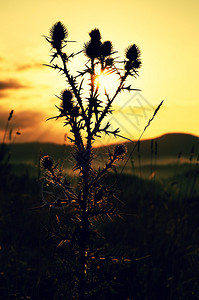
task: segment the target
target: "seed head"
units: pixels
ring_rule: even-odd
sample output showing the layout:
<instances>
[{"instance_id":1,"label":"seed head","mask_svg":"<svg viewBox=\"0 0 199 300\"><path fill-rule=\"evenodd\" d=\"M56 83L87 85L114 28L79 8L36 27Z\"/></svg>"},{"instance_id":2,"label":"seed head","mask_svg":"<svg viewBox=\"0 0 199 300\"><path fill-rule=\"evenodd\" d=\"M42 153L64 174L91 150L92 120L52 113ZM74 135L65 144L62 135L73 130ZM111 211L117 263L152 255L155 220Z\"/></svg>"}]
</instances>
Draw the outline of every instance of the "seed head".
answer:
<instances>
[{"instance_id":1,"label":"seed head","mask_svg":"<svg viewBox=\"0 0 199 300\"><path fill-rule=\"evenodd\" d=\"M101 39L101 35L99 29L95 29L93 30L89 33L89 34L91 38L92 41L94 42L98 41L98 43Z\"/></svg>"},{"instance_id":2,"label":"seed head","mask_svg":"<svg viewBox=\"0 0 199 300\"><path fill-rule=\"evenodd\" d=\"M68 32L66 28L61 22L58 22L54 24L50 30L51 43L54 49L55 47L58 50L60 50L63 40L68 37Z\"/></svg>"},{"instance_id":3,"label":"seed head","mask_svg":"<svg viewBox=\"0 0 199 300\"><path fill-rule=\"evenodd\" d=\"M100 40L101 40L101 35L99 29L94 29L89 33L91 40L87 43L84 46L84 53L91 59L92 59L96 58L100 56L100 50L101 44L102 44Z\"/></svg>"},{"instance_id":4,"label":"seed head","mask_svg":"<svg viewBox=\"0 0 199 300\"><path fill-rule=\"evenodd\" d=\"M95 40L97 41L91 39L91 41L90 41L84 45L84 53L91 59L92 59L96 58L100 56L100 52L101 42L99 40Z\"/></svg>"},{"instance_id":5,"label":"seed head","mask_svg":"<svg viewBox=\"0 0 199 300\"><path fill-rule=\"evenodd\" d=\"M111 55L112 49L112 43L109 41L105 41L101 46L101 55L105 57Z\"/></svg>"},{"instance_id":6,"label":"seed head","mask_svg":"<svg viewBox=\"0 0 199 300\"><path fill-rule=\"evenodd\" d=\"M40 163L41 168L43 168L43 169L51 171L54 163L53 159L49 156L47 155L48 156L43 156L45 157L41 158Z\"/></svg>"},{"instance_id":7,"label":"seed head","mask_svg":"<svg viewBox=\"0 0 199 300\"><path fill-rule=\"evenodd\" d=\"M114 151L114 156L118 159L124 158L122 157L126 154L127 150L126 152L126 147L122 144L118 145L116 145Z\"/></svg>"},{"instance_id":8,"label":"seed head","mask_svg":"<svg viewBox=\"0 0 199 300\"><path fill-rule=\"evenodd\" d=\"M130 45L126 50L126 58L130 60L131 61L137 60L140 56L141 53L140 52L139 48L134 44L132 45Z\"/></svg>"},{"instance_id":9,"label":"seed head","mask_svg":"<svg viewBox=\"0 0 199 300\"><path fill-rule=\"evenodd\" d=\"M67 90L62 91L61 96L62 103L61 104L61 108L65 114L66 111L67 112L71 112L71 111L73 108L73 100L72 102L73 95L71 91L66 89Z\"/></svg>"},{"instance_id":10,"label":"seed head","mask_svg":"<svg viewBox=\"0 0 199 300\"><path fill-rule=\"evenodd\" d=\"M141 54L139 48L134 44L132 45L130 45L126 50L126 58L128 59L125 63L125 70L128 72L133 69L139 69L141 65L140 56Z\"/></svg>"},{"instance_id":11,"label":"seed head","mask_svg":"<svg viewBox=\"0 0 199 300\"><path fill-rule=\"evenodd\" d=\"M73 97L72 92L69 90L65 89L65 90L61 92L61 99L65 101L71 101Z\"/></svg>"}]
</instances>

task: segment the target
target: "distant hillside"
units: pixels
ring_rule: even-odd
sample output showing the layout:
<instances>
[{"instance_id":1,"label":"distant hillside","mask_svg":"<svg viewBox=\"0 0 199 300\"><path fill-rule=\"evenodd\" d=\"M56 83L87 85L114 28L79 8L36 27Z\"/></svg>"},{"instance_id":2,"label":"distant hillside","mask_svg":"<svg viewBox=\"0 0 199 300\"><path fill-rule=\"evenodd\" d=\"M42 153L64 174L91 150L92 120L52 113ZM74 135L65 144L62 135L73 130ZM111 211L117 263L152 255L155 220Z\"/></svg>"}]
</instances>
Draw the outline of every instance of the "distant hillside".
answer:
<instances>
[{"instance_id":1,"label":"distant hillside","mask_svg":"<svg viewBox=\"0 0 199 300\"><path fill-rule=\"evenodd\" d=\"M11 162L16 163L29 163L38 164L39 159L45 155L49 155L53 157L56 160L60 160L64 157L69 157L70 155L71 149L72 151L71 146L62 145L50 143L44 143L35 142L31 143L17 143L10 146L11 158Z\"/></svg>"},{"instance_id":2,"label":"distant hillside","mask_svg":"<svg viewBox=\"0 0 199 300\"><path fill-rule=\"evenodd\" d=\"M194 155L194 156L198 156L199 152L199 137L194 136L189 134L175 133L171 133L173 134L166 134L155 139L151 140L144 140L140 142L140 153L142 158L148 158L152 155L151 154L155 155L155 151L157 151L157 158L163 159L164 158L177 158L179 154L184 158L189 158L191 154L192 151ZM132 144L131 146L128 142L128 149L131 150L132 148ZM155 143L157 143L157 150L154 148L156 148ZM135 152L137 151L136 149Z\"/></svg>"},{"instance_id":3,"label":"distant hillside","mask_svg":"<svg viewBox=\"0 0 199 300\"><path fill-rule=\"evenodd\" d=\"M177 161L179 155L183 161L188 161L192 154L195 160L196 160L199 154L199 137L188 134L174 133L166 134L157 138L153 139L144 140L140 141L139 145L135 143L127 142L125 144L128 150L128 155L132 154L131 155L133 159L135 164L138 162L138 157L140 156L142 163L146 164L150 163L152 157L157 159L157 163L166 163L173 162ZM98 150L98 154L101 154L101 156L108 152L108 148L113 148L114 145L111 146L101 147Z\"/></svg>"},{"instance_id":4,"label":"distant hillside","mask_svg":"<svg viewBox=\"0 0 199 300\"><path fill-rule=\"evenodd\" d=\"M199 151L199 137L187 134L175 133L170 134L166 134L157 138L153 140L141 140L139 147L139 153L143 163L147 163L151 158L151 156L155 157L156 148L155 145L157 142L157 162L167 159L177 159L180 152L182 157L182 158L189 159L192 151L195 159L198 157ZM16 163L25 163L38 164L39 159L40 157L48 154L58 161L66 159L70 165L71 157L71 153L72 149L71 146L61 145L50 143L36 143L32 143L14 144L10 146L11 156L11 162ZM110 146L105 146L94 149L96 155L104 158L105 154L108 153L108 149L114 148L114 145ZM135 143L127 142L125 144L128 149L128 154L130 154L134 147ZM136 164L138 157L138 147L136 146L133 153L133 158Z\"/></svg>"}]
</instances>

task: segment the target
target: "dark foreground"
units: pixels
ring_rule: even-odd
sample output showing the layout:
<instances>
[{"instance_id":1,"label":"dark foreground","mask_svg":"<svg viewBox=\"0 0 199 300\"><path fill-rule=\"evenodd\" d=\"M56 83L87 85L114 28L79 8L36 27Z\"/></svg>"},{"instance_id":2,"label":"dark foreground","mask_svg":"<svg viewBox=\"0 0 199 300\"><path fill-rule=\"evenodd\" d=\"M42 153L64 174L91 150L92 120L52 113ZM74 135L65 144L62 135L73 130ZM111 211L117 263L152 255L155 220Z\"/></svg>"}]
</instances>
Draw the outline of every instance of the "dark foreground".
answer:
<instances>
[{"instance_id":1,"label":"dark foreground","mask_svg":"<svg viewBox=\"0 0 199 300\"><path fill-rule=\"evenodd\" d=\"M198 166L185 172L159 182L154 176L149 180L139 178L133 175L123 175L119 178L115 175L111 175L107 180L116 182L118 197L121 201L121 209L120 216L97 224L98 230L103 237L103 246L106 250L104 258L100 258L94 263L91 271L96 280L96 285L88 288L87 299L103 299L124 300L131 299L136 300L199 299L199 225L198 218L199 212L198 177ZM40 206L40 194L41 182L35 178L29 177L28 170L19 176L13 175L12 171L4 170L0 179L0 295L0 299L18 300L27 299L51 300L72 299L72 287L73 283L64 266L67 261L67 257L63 246L57 247L56 240L50 239L46 229L50 226L56 226L57 215L62 214L61 209L57 210L45 208L39 209L31 209Z\"/></svg>"}]
</instances>

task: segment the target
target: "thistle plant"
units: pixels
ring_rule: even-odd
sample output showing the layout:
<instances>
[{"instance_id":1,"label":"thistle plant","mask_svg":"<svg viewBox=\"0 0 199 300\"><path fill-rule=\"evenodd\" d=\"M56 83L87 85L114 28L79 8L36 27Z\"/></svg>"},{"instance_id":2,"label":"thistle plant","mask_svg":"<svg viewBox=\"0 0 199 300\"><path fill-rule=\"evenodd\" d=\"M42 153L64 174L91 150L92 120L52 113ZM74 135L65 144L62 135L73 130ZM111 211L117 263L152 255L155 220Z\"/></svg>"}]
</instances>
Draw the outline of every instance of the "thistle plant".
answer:
<instances>
[{"instance_id":1,"label":"thistle plant","mask_svg":"<svg viewBox=\"0 0 199 300\"><path fill-rule=\"evenodd\" d=\"M89 41L85 43L82 50L76 53L69 53L65 52L68 42L68 30L60 21L52 26L49 36L44 36L51 46L52 58L48 66L60 72L66 78L66 87L57 97L61 103L57 106L58 114L48 119L62 119L65 126L69 127L70 133L68 140L73 144L73 153L74 165L73 170L78 172L78 184L73 186L58 164L50 157L46 156L41 159L41 165L45 172L45 178L42 188L42 198L46 206L56 210L56 229L53 225L49 231L58 242L58 246L63 248L68 257L65 261L67 270L71 272L71 282L73 286L73 297L80 300L87 299L91 293L91 288L97 280L91 273L92 267L97 259L100 259L100 248L92 241L100 239L97 229L98 221L118 214L118 207L113 186L105 184L106 175L111 171L117 162L124 157L126 150L123 144L117 146L107 154L107 161L102 168L95 170L93 147L94 141L102 137L102 133L119 137L119 127L111 131L110 124L106 119L108 115L112 113L112 106L115 99L121 92L126 90L130 92L134 90L127 82L128 78L137 76L141 64L139 48L134 44L130 45L125 52L125 58L119 61L113 48L111 41L102 41L99 29L92 30L89 34ZM105 73L111 75L116 75L118 79L118 86L111 95L105 90L101 91L97 79L100 73ZM77 70L76 74L71 74L70 65L75 57L86 56L87 61L81 70ZM64 225L64 219L69 216L71 221ZM53 187L53 192L48 190L46 186Z\"/></svg>"}]
</instances>

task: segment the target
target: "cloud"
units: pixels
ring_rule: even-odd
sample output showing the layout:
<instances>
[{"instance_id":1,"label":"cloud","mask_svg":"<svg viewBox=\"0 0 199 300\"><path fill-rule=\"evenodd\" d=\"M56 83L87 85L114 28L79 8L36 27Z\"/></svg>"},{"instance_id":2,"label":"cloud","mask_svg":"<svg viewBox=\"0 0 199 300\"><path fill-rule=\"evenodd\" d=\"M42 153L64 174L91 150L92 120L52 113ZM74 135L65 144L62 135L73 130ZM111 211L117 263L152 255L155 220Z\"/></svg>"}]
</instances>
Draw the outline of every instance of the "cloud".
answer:
<instances>
[{"instance_id":1,"label":"cloud","mask_svg":"<svg viewBox=\"0 0 199 300\"><path fill-rule=\"evenodd\" d=\"M9 72L20 72L32 70L36 70L44 68L43 63L43 62L36 61L30 60L25 63L21 63L23 64L11 62L7 59L1 56L0 57L0 61L1 67L0 71Z\"/></svg>"},{"instance_id":2,"label":"cloud","mask_svg":"<svg viewBox=\"0 0 199 300\"><path fill-rule=\"evenodd\" d=\"M19 128L22 129L33 128L37 126L42 122L43 122L45 118L41 112L28 110L23 110L25 111L14 111L12 118L10 121L10 125L9 127L14 129L14 130ZM6 111L1 108L0 111L0 130L4 130L7 122L10 111Z\"/></svg>"},{"instance_id":3,"label":"cloud","mask_svg":"<svg viewBox=\"0 0 199 300\"><path fill-rule=\"evenodd\" d=\"M33 64L29 64L17 65L16 67L16 71L26 71L32 69L37 69L42 67L44 66L40 63L31 63Z\"/></svg>"},{"instance_id":4,"label":"cloud","mask_svg":"<svg viewBox=\"0 0 199 300\"><path fill-rule=\"evenodd\" d=\"M43 113L33 110L34 111L28 110L19 111L15 110L11 119L9 122L6 137L6 143L8 141L10 130L12 130L12 139L15 134L18 130L21 134L20 137L17 137L17 142L34 142L32 141L49 142L64 143L64 136L67 131L66 127L63 127L63 124L60 125L61 121L52 121L46 122L47 116ZM0 108L0 143L3 139L6 126L11 109L6 111L1 105Z\"/></svg>"},{"instance_id":5,"label":"cloud","mask_svg":"<svg viewBox=\"0 0 199 300\"><path fill-rule=\"evenodd\" d=\"M23 84L19 81L16 79L7 79L5 80L0 80L0 91L4 91L12 89L16 89L27 88L28 86Z\"/></svg>"}]
</instances>

